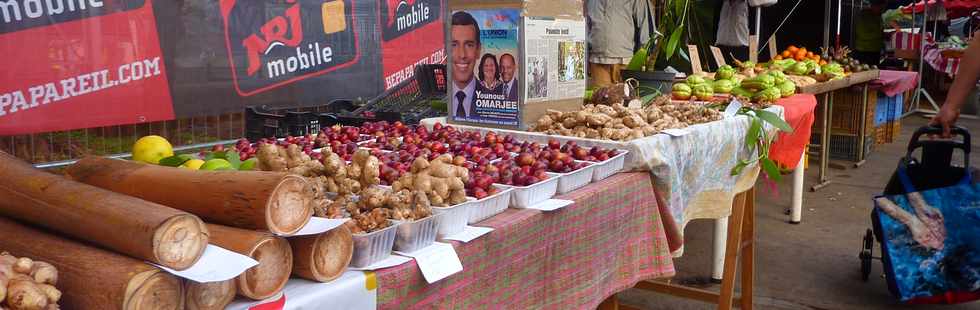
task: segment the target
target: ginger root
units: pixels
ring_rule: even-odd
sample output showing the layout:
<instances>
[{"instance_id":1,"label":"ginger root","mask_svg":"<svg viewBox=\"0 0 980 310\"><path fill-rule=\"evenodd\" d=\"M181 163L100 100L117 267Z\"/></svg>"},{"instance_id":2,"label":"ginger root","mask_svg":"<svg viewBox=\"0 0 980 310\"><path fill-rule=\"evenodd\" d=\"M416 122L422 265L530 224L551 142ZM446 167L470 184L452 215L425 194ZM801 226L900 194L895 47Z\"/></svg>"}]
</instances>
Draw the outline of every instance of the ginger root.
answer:
<instances>
[{"instance_id":1,"label":"ginger root","mask_svg":"<svg viewBox=\"0 0 980 310\"><path fill-rule=\"evenodd\" d=\"M645 108L628 107L616 102L605 104L587 104L580 111L565 112L550 110L531 127L532 131L543 132L549 134L561 135L585 138L624 141L652 135L666 129L683 128L689 125L709 122L721 119L721 113L716 110L698 105L688 104L680 104L672 102L669 96L662 96L654 99L652 104Z\"/></svg>"},{"instance_id":2,"label":"ginger root","mask_svg":"<svg viewBox=\"0 0 980 310\"><path fill-rule=\"evenodd\" d=\"M413 191L421 191L426 195L430 204L436 206L452 205L465 202L465 193L464 188L465 182L469 180L469 171L465 168L454 164L454 158L447 153L429 161L420 156L413 161L410 172L402 175L399 179L392 183L392 187L395 192L407 189Z\"/></svg>"},{"instance_id":3,"label":"ginger root","mask_svg":"<svg viewBox=\"0 0 980 310\"><path fill-rule=\"evenodd\" d=\"M46 262L36 261L26 257L16 257L6 252L0 252L0 309L58 309L57 303L61 296L61 292L54 287L58 280L58 271L54 266Z\"/></svg>"}]
</instances>

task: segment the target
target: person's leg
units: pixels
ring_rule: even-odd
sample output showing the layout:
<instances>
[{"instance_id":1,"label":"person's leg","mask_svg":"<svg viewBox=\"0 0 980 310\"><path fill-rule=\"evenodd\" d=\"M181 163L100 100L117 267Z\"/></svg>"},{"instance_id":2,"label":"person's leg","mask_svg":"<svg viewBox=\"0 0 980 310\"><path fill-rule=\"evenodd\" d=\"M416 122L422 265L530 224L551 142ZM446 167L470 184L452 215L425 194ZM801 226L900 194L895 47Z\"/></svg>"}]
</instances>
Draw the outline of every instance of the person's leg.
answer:
<instances>
[{"instance_id":1,"label":"person's leg","mask_svg":"<svg viewBox=\"0 0 980 310\"><path fill-rule=\"evenodd\" d=\"M624 67L624 65L620 64L611 64L613 65L609 65L611 70L611 79L614 84L622 83L623 80L621 75L621 71Z\"/></svg>"},{"instance_id":2,"label":"person's leg","mask_svg":"<svg viewBox=\"0 0 980 310\"><path fill-rule=\"evenodd\" d=\"M591 77L589 85L592 88L607 86L613 84L613 73L611 69L611 65L594 63L590 62L589 65L590 71L589 73Z\"/></svg>"}]
</instances>

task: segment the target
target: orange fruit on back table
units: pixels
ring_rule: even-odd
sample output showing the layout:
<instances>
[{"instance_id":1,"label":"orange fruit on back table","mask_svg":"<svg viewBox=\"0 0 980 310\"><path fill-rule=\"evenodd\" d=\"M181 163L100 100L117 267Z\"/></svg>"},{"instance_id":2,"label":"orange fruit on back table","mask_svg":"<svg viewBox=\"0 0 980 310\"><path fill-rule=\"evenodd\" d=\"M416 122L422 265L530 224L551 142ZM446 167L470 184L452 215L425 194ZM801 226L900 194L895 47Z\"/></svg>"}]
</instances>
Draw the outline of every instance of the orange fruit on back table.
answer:
<instances>
[{"instance_id":1,"label":"orange fruit on back table","mask_svg":"<svg viewBox=\"0 0 980 310\"><path fill-rule=\"evenodd\" d=\"M801 60L805 59L807 55L805 49L800 49L796 52L795 56L796 60Z\"/></svg>"},{"instance_id":2,"label":"orange fruit on back table","mask_svg":"<svg viewBox=\"0 0 980 310\"><path fill-rule=\"evenodd\" d=\"M792 53L797 53L795 52L799 49L796 46L792 45L790 45L786 50Z\"/></svg>"},{"instance_id":3,"label":"orange fruit on back table","mask_svg":"<svg viewBox=\"0 0 980 310\"><path fill-rule=\"evenodd\" d=\"M793 54L790 51L786 50L788 51L783 51L780 56L782 56L784 58L788 58L792 57Z\"/></svg>"}]
</instances>

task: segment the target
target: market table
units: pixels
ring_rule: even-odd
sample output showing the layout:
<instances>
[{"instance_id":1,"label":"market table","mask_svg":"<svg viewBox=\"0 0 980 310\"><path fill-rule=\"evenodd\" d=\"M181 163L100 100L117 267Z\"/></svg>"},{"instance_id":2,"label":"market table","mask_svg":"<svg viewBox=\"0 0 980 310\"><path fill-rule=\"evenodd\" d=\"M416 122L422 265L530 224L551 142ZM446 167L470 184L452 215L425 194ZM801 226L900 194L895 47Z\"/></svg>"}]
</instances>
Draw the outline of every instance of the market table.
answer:
<instances>
[{"instance_id":1,"label":"market table","mask_svg":"<svg viewBox=\"0 0 980 310\"><path fill-rule=\"evenodd\" d=\"M798 92L809 94L823 94L823 116L821 120L821 141L819 147L820 152L819 183L811 187L811 191L816 191L830 184L829 176L827 174L828 167L832 117L833 93L837 90L857 85L863 85L863 95L861 113L861 122L858 134L858 157L863 163L864 157L864 145L865 127L867 98L867 92L868 82L879 78L879 70L868 70L870 71L856 72L842 78L799 88Z\"/></svg>"},{"instance_id":2,"label":"market table","mask_svg":"<svg viewBox=\"0 0 980 310\"><path fill-rule=\"evenodd\" d=\"M666 207L663 213L668 239L683 241L683 230L687 223L694 219L714 219L716 228L714 242L712 277L719 280L722 274L727 236L727 225L733 199L736 194L746 191L754 186L759 170L755 165L748 167L738 176L730 176L730 170L741 160L748 159L751 155L744 143L750 122L743 116L734 116L713 122L689 126L683 130L684 135L678 136L659 134L624 142L578 138L574 138L578 144L587 147L595 146L628 150L625 166L627 170L649 171L654 180L653 185L662 198ZM492 131L513 136L517 139L545 143L550 139L566 140L570 137L548 135L543 133L508 130L462 125L452 125L459 129L483 132ZM432 118L421 121L422 125L430 127L439 122L445 123L445 118ZM773 106L769 110L782 116L784 109L780 106ZM682 247L673 253L680 257L683 252ZM678 249L681 244L671 244ZM766 129L773 130L767 124Z\"/></svg>"},{"instance_id":3,"label":"market table","mask_svg":"<svg viewBox=\"0 0 980 310\"><path fill-rule=\"evenodd\" d=\"M783 167L794 167L790 219L790 223L796 224L800 223L802 215L802 197L804 189L804 160L806 147L810 140L811 130L815 117L814 112L817 102L816 97L811 94L798 94L778 100L776 104L784 108L784 120L795 130L791 133L780 132L770 150L770 158Z\"/></svg>"},{"instance_id":4,"label":"market table","mask_svg":"<svg viewBox=\"0 0 980 310\"><path fill-rule=\"evenodd\" d=\"M898 94L903 93L916 87L918 83L918 72L910 71L880 70L880 74L878 79L871 81L870 87L876 88L886 96L889 97L893 97Z\"/></svg>"},{"instance_id":5,"label":"market table","mask_svg":"<svg viewBox=\"0 0 980 310\"><path fill-rule=\"evenodd\" d=\"M945 73L950 77L954 77L958 71L959 67L960 59L959 57L948 57L943 54L943 49L937 43L931 42L927 42L923 49L923 60L931 66L934 70Z\"/></svg>"},{"instance_id":6,"label":"market table","mask_svg":"<svg viewBox=\"0 0 980 310\"><path fill-rule=\"evenodd\" d=\"M350 271L337 281L330 283L314 283L294 278L284 291L285 309L329 307L341 309L379 308L454 308L493 307L519 309L528 308L594 309L602 300L643 280L673 276L674 269L649 173L621 173L556 198L574 200L574 204L555 211L545 212L528 209L510 209L476 225L494 228L492 232L468 243L451 242L462 262L464 271L432 284L426 282L414 261L372 273ZM229 309L245 309L260 302L238 301ZM276 304L278 297L266 303Z\"/></svg>"}]
</instances>

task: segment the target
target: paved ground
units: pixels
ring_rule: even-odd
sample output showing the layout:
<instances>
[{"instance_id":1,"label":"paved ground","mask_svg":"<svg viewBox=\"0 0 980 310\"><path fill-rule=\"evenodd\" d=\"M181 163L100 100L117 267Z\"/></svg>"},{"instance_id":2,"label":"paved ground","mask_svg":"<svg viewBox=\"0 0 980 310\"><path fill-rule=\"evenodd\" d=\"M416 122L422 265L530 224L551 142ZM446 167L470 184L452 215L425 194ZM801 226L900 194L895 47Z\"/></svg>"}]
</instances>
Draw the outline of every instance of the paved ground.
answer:
<instances>
[{"instance_id":1,"label":"paved ground","mask_svg":"<svg viewBox=\"0 0 980 310\"><path fill-rule=\"evenodd\" d=\"M877 146L865 166L843 170L829 170L835 183L815 193L804 193L804 209L802 225L787 224L788 216L783 213L789 206L791 181L787 178L781 183L778 198L765 190L757 194L757 237L755 305L757 309L931 309L937 306L906 306L898 304L889 294L881 270L880 262L874 263L871 279L866 283L861 281L858 254L861 248L861 238L870 224L871 197L883 189L915 128L926 123L925 119L918 116L912 116L903 120L902 135L895 143ZM692 281L710 277L710 256L713 221L693 221L686 228L686 241L685 256L675 260L678 271L677 281ZM621 294L621 302L645 309L714 309L710 305L678 299L647 291L631 290ZM980 136L980 121L961 120L960 124ZM980 309L980 302L970 304L942 307L942 309ZM806 172L808 190L817 178L817 169L811 169ZM980 163L980 148L975 142L970 161ZM719 285L707 285L706 288L717 290Z\"/></svg>"}]
</instances>

